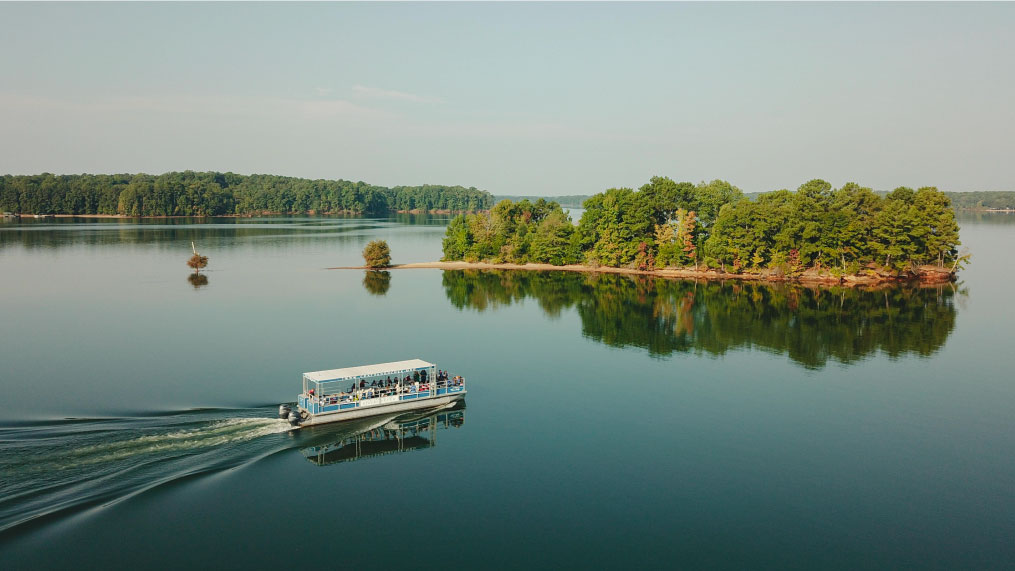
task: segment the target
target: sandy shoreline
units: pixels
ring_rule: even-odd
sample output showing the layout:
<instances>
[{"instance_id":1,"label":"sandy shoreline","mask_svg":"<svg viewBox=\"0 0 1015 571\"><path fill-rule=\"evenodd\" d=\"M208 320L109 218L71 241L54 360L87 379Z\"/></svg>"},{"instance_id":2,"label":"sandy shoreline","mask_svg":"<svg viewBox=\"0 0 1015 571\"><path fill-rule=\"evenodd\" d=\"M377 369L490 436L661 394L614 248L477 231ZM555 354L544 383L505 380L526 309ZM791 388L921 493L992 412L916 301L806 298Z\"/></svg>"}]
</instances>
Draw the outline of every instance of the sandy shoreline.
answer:
<instances>
[{"instance_id":1,"label":"sandy shoreline","mask_svg":"<svg viewBox=\"0 0 1015 571\"><path fill-rule=\"evenodd\" d=\"M384 268L371 268L364 266L342 267L329 267L328 270L340 270L344 269L363 270L437 269L446 270L509 270L532 271L563 271L589 273L606 273L650 276L674 279L731 280L775 282L784 282L826 285L864 286L900 283L942 284L952 280L953 275L947 272L929 271L913 277L871 276L848 276L841 278L830 275L807 275L792 277L756 274L736 274L714 270L670 269L641 270L628 268L596 267L577 264L560 266L533 263L527 264L468 262L459 261L445 262L422 262L392 265Z\"/></svg>"}]
</instances>

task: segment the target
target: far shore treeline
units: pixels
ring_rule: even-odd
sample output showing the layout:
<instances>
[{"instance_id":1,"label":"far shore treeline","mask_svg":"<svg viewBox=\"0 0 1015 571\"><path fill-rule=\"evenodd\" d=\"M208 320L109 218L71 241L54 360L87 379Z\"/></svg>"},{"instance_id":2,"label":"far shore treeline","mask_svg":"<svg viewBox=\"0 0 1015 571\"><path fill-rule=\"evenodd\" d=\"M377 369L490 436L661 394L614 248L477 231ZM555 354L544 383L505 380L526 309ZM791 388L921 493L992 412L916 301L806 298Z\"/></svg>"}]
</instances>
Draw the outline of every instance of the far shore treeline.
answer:
<instances>
[{"instance_id":1,"label":"far shore treeline","mask_svg":"<svg viewBox=\"0 0 1015 571\"><path fill-rule=\"evenodd\" d=\"M473 211L490 209L494 201L490 193L470 187L435 185L385 187L343 180L315 180L272 175L243 175L231 173L182 171L160 174L0 175L0 211L30 214L156 216L215 216L263 213L329 213L382 214L393 211Z\"/></svg>"},{"instance_id":2,"label":"far shore treeline","mask_svg":"<svg viewBox=\"0 0 1015 571\"><path fill-rule=\"evenodd\" d=\"M944 192L951 200L954 208L962 210L1011 210L1015 209L1015 192L1009 191L975 191L971 192Z\"/></svg>"},{"instance_id":3,"label":"far shore treeline","mask_svg":"<svg viewBox=\"0 0 1015 571\"><path fill-rule=\"evenodd\" d=\"M716 269L728 273L751 273L779 276L798 276L806 273L836 276L857 275L866 272L916 271L921 265L954 266L958 260L959 230L948 196L933 187L898 188L882 197L870 189L851 182L836 190L828 182L816 179L806 182L795 191L783 190L761 194L756 200L747 200L739 189L722 180L693 184L656 176L638 190L616 187L586 199L580 223L575 227L558 203L543 201L499 202L490 212L458 216L448 226L443 245L444 259L501 263L581 264L641 269L664 268Z\"/></svg>"},{"instance_id":4,"label":"far shore treeline","mask_svg":"<svg viewBox=\"0 0 1015 571\"><path fill-rule=\"evenodd\" d=\"M958 210L985 211L998 210L1015 210L1015 191L942 191L951 201L952 207ZM543 196L544 200L558 202L563 208L580 208L582 204L590 195ZM527 199L533 202L542 197L536 196L494 195L494 201L499 202L506 199L516 202ZM750 200L756 200L765 193L757 192L748 192L743 195ZM886 191L875 191L875 193L883 197L889 193Z\"/></svg>"},{"instance_id":5,"label":"far shore treeline","mask_svg":"<svg viewBox=\"0 0 1015 571\"><path fill-rule=\"evenodd\" d=\"M564 208L581 208L583 202L588 199L591 195L573 195L549 196L508 195L494 195L494 199L495 203L504 200L509 200L513 202L519 202L523 200L528 200L533 203L541 198L547 201L557 202Z\"/></svg>"}]
</instances>

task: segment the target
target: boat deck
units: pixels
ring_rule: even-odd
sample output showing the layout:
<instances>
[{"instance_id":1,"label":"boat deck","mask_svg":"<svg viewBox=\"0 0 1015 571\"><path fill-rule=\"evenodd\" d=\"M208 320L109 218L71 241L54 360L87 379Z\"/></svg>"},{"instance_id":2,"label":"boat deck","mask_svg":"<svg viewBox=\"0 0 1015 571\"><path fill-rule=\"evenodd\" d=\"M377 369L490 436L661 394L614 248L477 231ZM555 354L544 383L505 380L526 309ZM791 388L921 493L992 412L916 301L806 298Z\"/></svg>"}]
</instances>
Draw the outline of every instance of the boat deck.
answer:
<instances>
[{"instance_id":1,"label":"boat deck","mask_svg":"<svg viewBox=\"0 0 1015 571\"><path fill-rule=\"evenodd\" d=\"M463 398L466 392L464 377L450 378L445 371L439 371L435 364L416 359L303 373L303 390L297 401L299 420L290 421L308 425L358 418L381 414L441 406Z\"/></svg>"},{"instance_id":2,"label":"boat deck","mask_svg":"<svg viewBox=\"0 0 1015 571\"><path fill-rule=\"evenodd\" d=\"M298 402L298 407L312 415L317 415L402 402L444 396L464 394L465 390L464 384L456 386L436 387L435 389L415 392L410 391L402 394L392 394L395 390L381 389L365 389L369 396L362 398L345 395L340 396L335 395L320 397L313 397L306 395L300 395Z\"/></svg>"}]
</instances>

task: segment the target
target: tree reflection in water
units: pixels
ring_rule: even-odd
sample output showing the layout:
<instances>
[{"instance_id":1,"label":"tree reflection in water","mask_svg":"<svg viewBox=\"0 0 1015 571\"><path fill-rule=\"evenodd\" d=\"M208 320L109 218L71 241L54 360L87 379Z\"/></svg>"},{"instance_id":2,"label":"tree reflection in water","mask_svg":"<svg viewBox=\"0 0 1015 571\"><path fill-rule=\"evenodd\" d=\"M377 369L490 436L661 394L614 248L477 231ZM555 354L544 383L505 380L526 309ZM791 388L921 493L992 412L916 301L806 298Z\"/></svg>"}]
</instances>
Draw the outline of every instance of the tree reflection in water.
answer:
<instances>
[{"instance_id":1,"label":"tree reflection in water","mask_svg":"<svg viewBox=\"0 0 1015 571\"><path fill-rule=\"evenodd\" d=\"M196 289L200 288L207 285L209 281L207 275L194 272L188 276L187 281Z\"/></svg>"},{"instance_id":2,"label":"tree reflection in water","mask_svg":"<svg viewBox=\"0 0 1015 571\"><path fill-rule=\"evenodd\" d=\"M548 316L557 317L566 308L577 308L584 336L612 346L646 348L652 356L664 357L680 351L721 355L732 349L753 348L787 355L792 361L809 369L820 369L831 360L844 364L860 361L880 351L892 358L908 355L929 356L941 348L956 324L954 301L957 291L951 283L932 288L901 287L873 290L743 282L697 282L612 274L586 274L566 272L544 272L455 270L444 272L443 283L447 297L455 308L483 311L533 298Z\"/></svg>"},{"instance_id":3,"label":"tree reflection in water","mask_svg":"<svg viewBox=\"0 0 1015 571\"><path fill-rule=\"evenodd\" d=\"M373 295L383 296L387 293L390 287L391 276L389 271L366 270L363 285L368 292Z\"/></svg>"}]
</instances>

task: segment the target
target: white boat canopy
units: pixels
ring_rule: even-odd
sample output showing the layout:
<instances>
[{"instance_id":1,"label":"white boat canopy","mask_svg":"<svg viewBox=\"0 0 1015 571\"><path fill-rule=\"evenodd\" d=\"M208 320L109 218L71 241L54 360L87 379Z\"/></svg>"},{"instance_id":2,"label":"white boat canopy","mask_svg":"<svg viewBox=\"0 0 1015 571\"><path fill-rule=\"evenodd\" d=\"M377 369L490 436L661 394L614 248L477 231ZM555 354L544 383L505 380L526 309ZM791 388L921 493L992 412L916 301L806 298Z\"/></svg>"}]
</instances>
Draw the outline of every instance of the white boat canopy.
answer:
<instances>
[{"instance_id":1,"label":"white boat canopy","mask_svg":"<svg viewBox=\"0 0 1015 571\"><path fill-rule=\"evenodd\" d=\"M303 373L305 381L318 383L356 379L381 375L394 375L410 373L417 370L433 368L437 365L418 359L345 368Z\"/></svg>"}]
</instances>

